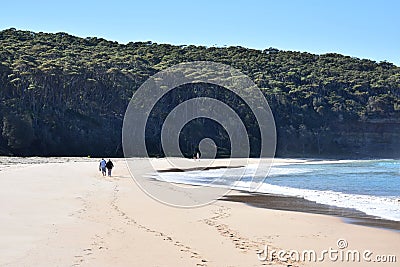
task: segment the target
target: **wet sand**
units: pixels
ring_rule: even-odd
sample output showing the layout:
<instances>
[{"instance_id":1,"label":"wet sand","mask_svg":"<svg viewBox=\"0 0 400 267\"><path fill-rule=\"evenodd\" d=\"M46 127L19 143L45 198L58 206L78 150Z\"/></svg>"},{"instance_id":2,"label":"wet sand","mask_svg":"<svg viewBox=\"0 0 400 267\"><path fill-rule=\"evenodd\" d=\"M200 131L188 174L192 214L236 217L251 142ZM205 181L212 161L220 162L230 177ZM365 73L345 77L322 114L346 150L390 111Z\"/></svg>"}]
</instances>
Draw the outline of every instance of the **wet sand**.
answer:
<instances>
[{"instance_id":1,"label":"wet sand","mask_svg":"<svg viewBox=\"0 0 400 267\"><path fill-rule=\"evenodd\" d=\"M250 205L255 207L268 209L289 211L302 212L314 214L321 214L325 215L336 216L343 219L344 222L392 230L400 232L400 222L383 219L368 215L358 210L342 208L318 203L301 198L268 194L248 194L244 195L228 195L221 200L236 202L239 202Z\"/></svg>"}]
</instances>

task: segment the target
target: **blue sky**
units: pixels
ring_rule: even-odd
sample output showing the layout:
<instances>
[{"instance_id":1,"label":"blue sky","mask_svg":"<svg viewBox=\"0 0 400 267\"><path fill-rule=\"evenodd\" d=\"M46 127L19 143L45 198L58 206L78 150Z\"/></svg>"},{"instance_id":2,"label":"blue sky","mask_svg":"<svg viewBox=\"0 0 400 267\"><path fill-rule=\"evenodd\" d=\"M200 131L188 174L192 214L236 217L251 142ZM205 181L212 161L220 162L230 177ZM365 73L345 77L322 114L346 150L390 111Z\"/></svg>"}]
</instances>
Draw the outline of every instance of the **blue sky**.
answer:
<instances>
[{"instance_id":1,"label":"blue sky","mask_svg":"<svg viewBox=\"0 0 400 267\"><path fill-rule=\"evenodd\" d=\"M379 61L386 60L400 66L400 1L394 0L333 0L329 1L319 0L232 1L203 0L199 1L100 1L43 1L6 1L1 4L0 30L12 27L25 30L49 32L65 32L81 37L96 36L124 43L131 41L150 41L161 43L206 45L211 46L238 45L251 48L262 49L273 47L283 50L305 51L319 54L332 52Z\"/></svg>"}]
</instances>

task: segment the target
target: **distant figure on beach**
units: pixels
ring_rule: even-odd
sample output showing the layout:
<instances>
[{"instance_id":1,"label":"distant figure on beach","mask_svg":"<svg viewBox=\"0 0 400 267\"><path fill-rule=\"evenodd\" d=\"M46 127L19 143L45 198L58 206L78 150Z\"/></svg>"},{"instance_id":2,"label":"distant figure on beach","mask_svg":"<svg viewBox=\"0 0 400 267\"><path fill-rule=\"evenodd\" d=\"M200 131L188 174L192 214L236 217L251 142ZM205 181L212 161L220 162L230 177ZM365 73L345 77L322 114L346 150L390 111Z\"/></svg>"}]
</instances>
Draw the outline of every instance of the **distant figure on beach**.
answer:
<instances>
[{"instance_id":1,"label":"distant figure on beach","mask_svg":"<svg viewBox=\"0 0 400 267\"><path fill-rule=\"evenodd\" d=\"M193 155L193 159L196 159L194 160L199 159L200 159L200 153L199 152L195 152L194 157Z\"/></svg>"},{"instance_id":2,"label":"distant figure on beach","mask_svg":"<svg viewBox=\"0 0 400 267\"><path fill-rule=\"evenodd\" d=\"M106 167L108 171L108 176L111 176L111 173L112 169L114 166L110 159L109 159L107 163L106 162Z\"/></svg>"},{"instance_id":3,"label":"distant figure on beach","mask_svg":"<svg viewBox=\"0 0 400 267\"><path fill-rule=\"evenodd\" d=\"M107 164L105 160L104 161L104 157L100 162L99 167L99 171L101 171L104 177L105 175L106 177L106 164Z\"/></svg>"}]
</instances>

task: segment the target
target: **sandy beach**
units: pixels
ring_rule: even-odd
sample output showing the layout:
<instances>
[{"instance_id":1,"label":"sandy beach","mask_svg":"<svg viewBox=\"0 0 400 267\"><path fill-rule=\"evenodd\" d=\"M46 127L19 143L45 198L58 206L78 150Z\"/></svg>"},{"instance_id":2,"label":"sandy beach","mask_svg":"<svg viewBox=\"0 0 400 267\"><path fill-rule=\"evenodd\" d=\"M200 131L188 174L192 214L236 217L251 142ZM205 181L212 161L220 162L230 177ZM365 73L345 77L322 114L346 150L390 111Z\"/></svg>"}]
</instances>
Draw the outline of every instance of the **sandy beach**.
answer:
<instances>
[{"instance_id":1,"label":"sandy beach","mask_svg":"<svg viewBox=\"0 0 400 267\"><path fill-rule=\"evenodd\" d=\"M234 191L230 192L231 201L227 198L199 208L176 208L161 203L146 195L132 179L124 159L114 159L113 177L103 177L98 170L98 159L70 158L34 159L25 164L12 162L0 171L0 266L317 266L381 266L379 260L398 261L394 263L385 262L383 266L400 266L400 232L396 230L396 224L390 229L347 223L338 216L305 212L295 207L286 210L271 206L249 205L251 201L241 197L250 195ZM298 251L300 255L306 250L314 250L319 259L325 249L324 261L295 260L295 256L289 258L265 257L274 251ZM347 261L339 256L350 250L359 251L361 256L360 262ZM303 161L295 159L276 159L274 165ZM165 159L154 159L154 166L165 169ZM224 160L214 162L212 166L224 166Z\"/></svg>"}]
</instances>

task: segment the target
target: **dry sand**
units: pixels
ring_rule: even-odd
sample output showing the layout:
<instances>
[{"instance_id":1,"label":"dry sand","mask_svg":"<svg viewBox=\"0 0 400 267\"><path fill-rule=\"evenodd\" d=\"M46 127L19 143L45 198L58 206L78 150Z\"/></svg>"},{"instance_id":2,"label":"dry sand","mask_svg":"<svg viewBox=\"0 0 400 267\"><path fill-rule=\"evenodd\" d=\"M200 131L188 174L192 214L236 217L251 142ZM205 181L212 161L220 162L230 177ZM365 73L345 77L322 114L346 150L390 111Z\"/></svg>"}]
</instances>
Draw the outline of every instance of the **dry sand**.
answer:
<instances>
[{"instance_id":1,"label":"dry sand","mask_svg":"<svg viewBox=\"0 0 400 267\"><path fill-rule=\"evenodd\" d=\"M273 249L292 250L314 250L318 253L324 250L337 249L337 240L341 238L349 242L347 250L372 251L371 259L378 255L395 255L398 263L386 263L385 266L400 266L400 232L344 223L340 218L332 216L257 208L242 203L221 201L199 208L189 209L175 208L159 203L143 193L131 178L124 160L115 160L113 177L103 177L98 170L98 159L43 159L13 168L7 168L0 171L0 266L265 266L316 266L316 262L259 261L256 252L268 246L269 252ZM340 261L334 263L327 259L319 266L345 266L353 264ZM362 262L355 266L380 266L380 263ZM275 164L285 164L302 160L277 160ZM154 160L156 166L165 167L165 160ZM223 165L222 160L213 165Z\"/></svg>"}]
</instances>

